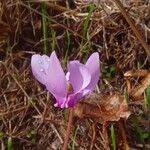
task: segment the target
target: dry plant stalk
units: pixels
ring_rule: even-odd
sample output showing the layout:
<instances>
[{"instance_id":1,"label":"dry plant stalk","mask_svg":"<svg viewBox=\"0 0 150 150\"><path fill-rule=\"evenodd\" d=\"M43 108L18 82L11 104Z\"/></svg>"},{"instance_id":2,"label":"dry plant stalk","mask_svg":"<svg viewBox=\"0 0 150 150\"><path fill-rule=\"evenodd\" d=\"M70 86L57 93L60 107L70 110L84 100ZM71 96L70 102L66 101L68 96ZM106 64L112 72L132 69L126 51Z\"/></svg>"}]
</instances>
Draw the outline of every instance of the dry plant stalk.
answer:
<instances>
[{"instance_id":1,"label":"dry plant stalk","mask_svg":"<svg viewBox=\"0 0 150 150\"><path fill-rule=\"evenodd\" d=\"M127 142L127 139L125 130L122 122L118 122L119 130L120 128L122 136L124 147L125 150L129 150L129 146Z\"/></svg>"},{"instance_id":2,"label":"dry plant stalk","mask_svg":"<svg viewBox=\"0 0 150 150\"><path fill-rule=\"evenodd\" d=\"M63 146L62 150L67 150L67 147L68 143L71 130L73 120L74 116L74 112L73 107L71 110L70 108L69 120L67 125L67 129L65 137Z\"/></svg>"},{"instance_id":3,"label":"dry plant stalk","mask_svg":"<svg viewBox=\"0 0 150 150\"><path fill-rule=\"evenodd\" d=\"M142 35L135 25L132 20L127 13L123 5L120 1L121 0L114 0L114 1L120 10L122 14L125 18L128 23L136 36L137 37L139 41L142 45L149 56L150 56L150 47L145 41L142 36Z\"/></svg>"},{"instance_id":4,"label":"dry plant stalk","mask_svg":"<svg viewBox=\"0 0 150 150\"><path fill-rule=\"evenodd\" d=\"M85 101L78 103L74 110L74 116L81 118L90 118L95 119L93 120L97 122L99 121L102 125L103 123L103 133L106 143L105 142L106 149L109 149L107 130L107 123L111 121L119 121L121 117L122 118L127 119L130 115L131 114L129 110L128 111L128 106L126 102L125 98L122 94L117 91L112 91L114 92L106 93L96 94L90 95L90 96L85 98ZM93 144L95 137L95 135L94 134L92 141Z\"/></svg>"},{"instance_id":5,"label":"dry plant stalk","mask_svg":"<svg viewBox=\"0 0 150 150\"><path fill-rule=\"evenodd\" d=\"M124 96L122 96L119 92L115 91L113 92L110 93L112 94L93 94L87 97L75 106L75 108L70 110L69 120L68 123L66 135L64 142L64 144L62 150L67 150L68 140L69 142L69 137L72 125L72 122L74 117L83 118L92 118L96 120L94 121L100 121L103 125L107 123L109 121L117 121L121 118L125 118L126 119L130 116L130 112L126 103ZM94 138L93 136L93 140L94 142Z\"/></svg>"}]
</instances>

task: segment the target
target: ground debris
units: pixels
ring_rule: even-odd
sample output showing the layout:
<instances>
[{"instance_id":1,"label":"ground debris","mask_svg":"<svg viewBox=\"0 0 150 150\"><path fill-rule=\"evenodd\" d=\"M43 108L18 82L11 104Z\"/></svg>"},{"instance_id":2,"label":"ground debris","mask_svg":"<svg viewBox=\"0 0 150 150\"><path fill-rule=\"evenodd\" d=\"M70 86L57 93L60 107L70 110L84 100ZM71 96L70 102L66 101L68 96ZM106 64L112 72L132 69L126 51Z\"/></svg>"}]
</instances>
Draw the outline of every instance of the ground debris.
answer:
<instances>
[{"instance_id":1,"label":"ground debris","mask_svg":"<svg viewBox=\"0 0 150 150\"><path fill-rule=\"evenodd\" d=\"M144 98L144 92L149 85L150 87L150 72L149 70L141 69L139 70L131 70L127 71L124 75L126 77L135 77L142 80L138 80L139 84L137 86L133 87L130 87L132 88L128 90L129 93L131 97L134 97L132 98L136 101L145 99Z\"/></svg>"},{"instance_id":2,"label":"ground debris","mask_svg":"<svg viewBox=\"0 0 150 150\"><path fill-rule=\"evenodd\" d=\"M117 121L121 118L127 119L130 115L131 114L129 110L128 111L128 106L126 102L125 97L120 94L121 93L116 92L112 92L110 95L106 94L97 94L94 96L88 97L86 100L86 97L84 102L81 101L80 104L79 102L75 108L75 115L79 117L80 118L84 118L88 117L93 118L98 118L102 124L103 123L110 121ZM96 102L95 100L96 97ZM87 100L90 99L92 100Z\"/></svg>"},{"instance_id":3,"label":"ground debris","mask_svg":"<svg viewBox=\"0 0 150 150\"><path fill-rule=\"evenodd\" d=\"M0 3L0 91L0 135L4 134L0 139L0 149L7 149L7 139L12 138L14 149L33 150L42 149L40 150L51 149L51 145L55 150L61 146L66 129L68 110L61 110L53 107L54 102L54 98L45 91L45 88L35 81L30 68L30 60L32 55L36 53L44 54L43 48L45 40L43 36L43 30L41 5L44 1L47 7L48 29L48 39L47 37L48 48L47 55L55 49L64 66L67 60L78 59L84 61L89 55L95 51L100 52L100 59L102 74L101 80L98 86L100 94L95 94L85 98L76 106L75 111L77 120L85 124L83 131L77 130L76 140L73 132L71 133L69 146L71 147L72 141L75 140L75 149L83 150L89 150L94 134L95 140L92 145L94 150L103 150L105 146L105 139L102 133L102 127L104 122L109 122L114 125L118 146L120 139L118 131L117 123L125 119L124 130L127 137L127 141L130 147L134 149L144 149L143 145L149 148L150 138L145 138L143 144L140 140L141 137L137 136L137 132L133 126L133 117L139 118L139 126L142 131L149 133L149 112L142 108L145 104L144 97L144 90L149 84L149 76L150 60L125 19L118 8L112 0L89 0L88 2L83 0L39 0L41 1L33 0L29 1L21 0L17 1L7 0L1 0ZM150 5L149 0L133 0L127 1L123 0L122 3L135 24L141 32L143 37L148 44L150 44ZM126 87L127 79L132 88L126 93L130 95L127 104L123 94ZM128 75L132 74L133 69L135 76L124 78L123 75L128 70ZM108 85L115 91L104 92L100 89L108 89ZM95 132L92 132L92 126L95 121L97 123ZM27 138L31 131L36 131L33 137ZM137 68L144 68L146 71L136 72ZM93 12L89 15L91 6L93 6ZM112 141L109 135L109 143ZM78 127L75 122L74 127ZM86 117L89 119L81 119ZM50 125L54 123L54 127ZM112 148L110 143L108 146ZM114 72L111 74L111 69Z\"/></svg>"}]
</instances>

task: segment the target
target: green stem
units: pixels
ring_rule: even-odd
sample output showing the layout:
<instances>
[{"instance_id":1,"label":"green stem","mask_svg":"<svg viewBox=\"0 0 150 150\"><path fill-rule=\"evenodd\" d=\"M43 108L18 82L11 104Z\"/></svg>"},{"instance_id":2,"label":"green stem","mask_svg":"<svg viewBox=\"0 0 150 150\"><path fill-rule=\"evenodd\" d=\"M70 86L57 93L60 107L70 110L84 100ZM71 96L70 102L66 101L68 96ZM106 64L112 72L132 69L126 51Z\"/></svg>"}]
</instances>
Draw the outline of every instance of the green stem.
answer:
<instances>
[{"instance_id":1,"label":"green stem","mask_svg":"<svg viewBox=\"0 0 150 150\"><path fill-rule=\"evenodd\" d=\"M42 20L43 32L44 46L44 53L47 53L48 51L48 41L47 43L48 35L48 21L46 17L45 18L47 10L45 2L42 2L41 6L42 8Z\"/></svg>"}]
</instances>

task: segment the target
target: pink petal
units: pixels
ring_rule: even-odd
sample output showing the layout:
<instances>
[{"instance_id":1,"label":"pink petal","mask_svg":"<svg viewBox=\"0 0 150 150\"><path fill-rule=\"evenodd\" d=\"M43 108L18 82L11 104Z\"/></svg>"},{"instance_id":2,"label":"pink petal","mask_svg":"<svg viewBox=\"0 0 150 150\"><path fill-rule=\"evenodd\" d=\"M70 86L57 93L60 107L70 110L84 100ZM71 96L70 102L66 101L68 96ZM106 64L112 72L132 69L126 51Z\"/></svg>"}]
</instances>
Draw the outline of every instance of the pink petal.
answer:
<instances>
[{"instance_id":1,"label":"pink petal","mask_svg":"<svg viewBox=\"0 0 150 150\"><path fill-rule=\"evenodd\" d=\"M77 93L69 95L68 98L66 105L66 107L74 107L79 101L79 99L80 101L83 96L83 93L81 92L82 93Z\"/></svg>"},{"instance_id":2,"label":"pink petal","mask_svg":"<svg viewBox=\"0 0 150 150\"><path fill-rule=\"evenodd\" d=\"M47 61L49 58L49 57L45 55L44 56L38 55L40 54L36 54L32 56L31 60L31 64L32 72L36 79L40 82L45 85L47 81L47 73L46 71L48 63Z\"/></svg>"},{"instance_id":3,"label":"pink petal","mask_svg":"<svg viewBox=\"0 0 150 150\"><path fill-rule=\"evenodd\" d=\"M73 87L74 93L76 93L82 90L87 87L91 80L91 75L86 67L87 66L85 66L77 61L71 61L68 66L68 70L70 74L69 75L69 80Z\"/></svg>"},{"instance_id":4,"label":"pink petal","mask_svg":"<svg viewBox=\"0 0 150 150\"><path fill-rule=\"evenodd\" d=\"M37 54L32 56L31 61L31 66L33 74L37 80L46 86L50 93L51 92L53 94L57 101L58 98L59 100L59 106L62 105L63 102L67 95L67 82L65 76L65 75L58 59L55 53L56 52L52 52L51 56L49 57L45 55L42 56Z\"/></svg>"},{"instance_id":5,"label":"pink petal","mask_svg":"<svg viewBox=\"0 0 150 150\"><path fill-rule=\"evenodd\" d=\"M66 106L66 100L67 102L66 98L68 97L61 98L59 97L55 97L56 99L56 103L53 105L56 107L65 108Z\"/></svg>"},{"instance_id":6,"label":"pink petal","mask_svg":"<svg viewBox=\"0 0 150 150\"><path fill-rule=\"evenodd\" d=\"M89 71L91 75L91 81L89 85L88 84L87 89L95 90L94 89L95 87L98 82L100 75L100 67L99 58L99 54L96 52L92 54L87 61L86 64L85 64Z\"/></svg>"},{"instance_id":7,"label":"pink petal","mask_svg":"<svg viewBox=\"0 0 150 150\"><path fill-rule=\"evenodd\" d=\"M67 72L66 75L66 80L69 81L70 76L70 72Z\"/></svg>"},{"instance_id":8,"label":"pink petal","mask_svg":"<svg viewBox=\"0 0 150 150\"><path fill-rule=\"evenodd\" d=\"M55 50L51 55L49 61L48 70L47 68L48 78L46 84L47 89L56 97L59 97L63 99L63 98L67 96L67 83L65 75L60 63L56 55Z\"/></svg>"},{"instance_id":9,"label":"pink petal","mask_svg":"<svg viewBox=\"0 0 150 150\"><path fill-rule=\"evenodd\" d=\"M87 90L85 89L80 92L69 95L68 98L67 103L66 101L66 106L70 107L74 107L81 99L82 101L82 97L83 97L91 92L91 90Z\"/></svg>"}]
</instances>

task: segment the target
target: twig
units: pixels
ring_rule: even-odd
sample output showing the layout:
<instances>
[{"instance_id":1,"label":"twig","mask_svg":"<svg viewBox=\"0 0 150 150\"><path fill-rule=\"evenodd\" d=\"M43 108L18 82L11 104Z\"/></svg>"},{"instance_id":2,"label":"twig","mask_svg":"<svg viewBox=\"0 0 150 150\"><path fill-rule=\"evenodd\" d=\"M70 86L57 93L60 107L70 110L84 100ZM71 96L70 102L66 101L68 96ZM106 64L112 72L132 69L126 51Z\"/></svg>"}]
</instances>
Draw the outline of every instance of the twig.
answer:
<instances>
[{"instance_id":1,"label":"twig","mask_svg":"<svg viewBox=\"0 0 150 150\"><path fill-rule=\"evenodd\" d=\"M34 104L32 100L32 98L30 98L30 97L26 92L22 86L17 79L9 70L5 64L4 65L6 70L10 75L18 86L21 90L23 93L27 98L30 102L37 112L41 115L41 112L39 110Z\"/></svg>"},{"instance_id":2,"label":"twig","mask_svg":"<svg viewBox=\"0 0 150 150\"><path fill-rule=\"evenodd\" d=\"M51 126L54 131L58 137L61 143L63 143L63 141L59 133L53 123L51 123Z\"/></svg>"},{"instance_id":3,"label":"twig","mask_svg":"<svg viewBox=\"0 0 150 150\"><path fill-rule=\"evenodd\" d=\"M92 136L92 140L90 148L90 150L92 150L95 143L96 131L95 132L96 128L96 123L94 122L92 126L93 135Z\"/></svg>"},{"instance_id":4,"label":"twig","mask_svg":"<svg viewBox=\"0 0 150 150\"><path fill-rule=\"evenodd\" d=\"M129 16L130 15L127 15L125 8L124 9L122 2L121 4L120 0L114 0L114 1L120 10L122 14L123 15L130 26L134 33L138 39L140 43L141 43L145 50L148 55L150 56L150 47L145 41L142 36L142 35L135 25L132 20Z\"/></svg>"},{"instance_id":5,"label":"twig","mask_svg":"<svg viewBox=\"0 0 150 150\"><path fill-rule=\"evenodd\" d=\"M107 130L108 123L106 121L104 124L103 122L102 131L103 135L105 144L104 147L105 145L105 149L110 150L109 145L108 135Z\"/></svg>"},{"instance_id":6,"label":"twig","mask_svg":"<svg viewBox=\"0 0 150 150\"><path fill-rule=\"evenodd\" d=\"M71 130L73 120L74 112L73 108L70 109L69 119L67 127L67 130L66 135L64 140L64 144L62 150L67 150L68 140L69 142L69 137Z\"/></svg>"},{"instance_id":7,"label":"twig","mask_svg":"<svg viewBox=\"0 0 150 150\"><path fill-rule=\"evenodd\" d=\"M127 139L124 127L122 123L122 121L121 123L119 120L118 125L121 131L122 137L124 148L125 150L129 150L129 145L128 147Z\"/></svg>"}]
</instances>

